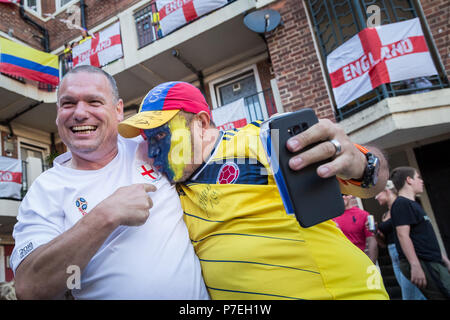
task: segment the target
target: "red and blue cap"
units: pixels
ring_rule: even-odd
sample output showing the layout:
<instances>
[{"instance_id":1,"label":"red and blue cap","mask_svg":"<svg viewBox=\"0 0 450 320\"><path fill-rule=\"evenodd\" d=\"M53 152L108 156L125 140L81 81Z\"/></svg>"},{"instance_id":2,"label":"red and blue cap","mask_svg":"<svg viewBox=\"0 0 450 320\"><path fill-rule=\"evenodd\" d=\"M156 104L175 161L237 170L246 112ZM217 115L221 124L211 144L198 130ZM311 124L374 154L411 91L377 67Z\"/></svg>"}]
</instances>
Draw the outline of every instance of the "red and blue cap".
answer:
<instances>
[{"instance_id":1,"label":"red and blue cap","mask_svg":"<svg viewBox=\"0 0 450 320\"><path fill-rule=\"evenodd\" d=\"M176 81L178 82L169 82L163 83L155 87L147 93L140 106L138 113L120 123L118 127L119 132L123 137L128 138L137 137L140 133L140 129L152 129L163 125L169 121L181 110L196 114L202 111L207 112L211 118L211 113L208 105L201 91L189 83Z\"/></svg>"}]
</instances>

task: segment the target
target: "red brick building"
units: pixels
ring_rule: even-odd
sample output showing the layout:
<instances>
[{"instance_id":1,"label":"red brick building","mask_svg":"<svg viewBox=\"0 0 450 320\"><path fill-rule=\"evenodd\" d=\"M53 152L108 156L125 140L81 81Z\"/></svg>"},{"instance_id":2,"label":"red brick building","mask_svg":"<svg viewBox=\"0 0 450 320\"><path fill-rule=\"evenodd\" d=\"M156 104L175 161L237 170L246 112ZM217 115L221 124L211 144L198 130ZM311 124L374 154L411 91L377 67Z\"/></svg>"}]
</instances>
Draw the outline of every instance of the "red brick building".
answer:
<instances>
[{"instance_id":1,"label":"red brick building","mask_svg":"<svg viewBox=\"0 0 450 320\"><path fill-rule=\"evenodd\" d=\"M450 205L445 195L449 190L450 169L448 157L441 152L450 146L450 92L448 78L450 74L450 3L444 0L339 1L335 0L237 0L207 14L163 37L158 36L158 23L151 19L157 8L152 1L132 0L115 1L73 0L22 0L24 11L18 5L0 3L0 36L45 51L62 56L65 42L78 42L81 38L80 30L69 27L75 25L82 26L94 33L102 30L116 22L120 23L123 51L123 57L103 67L115 77L128 114L135 113L142 98L150 88L164 81L178 80L187 81L204 89L208 101L213 110L242 97L252 118L266 118L274 113L297 110L301 108L313 108L319 117L336 120L357 143L377 145L386 151L391 169L402 164L417 167L424 178L426 191L421 198L422 205L431 217L443 249L450 255ZM364 28L370 16L367 12L368 7L374 4L379 6L382 25L419 17L438 75L427 78L431 86L427 92L417 93L400 83L387 84L384 91L378 88L339 109L336 106L326 65L326 57L334 49ZM56 97L54 89L25 79L12 79L6 75L0 75L0 105L1 155L27 160L25 157L38 158L43 164L50 151L63 151L54 122ZM259 34L248 29L243 21L246 14L271 8L281 15L281 23L272 31ZM0 211L0 245L13 245L11 234L18 202L4 198ZM372 198L362 202L364 208L379 217L386 208L380 208Z\"/></svg>"}]
</instances>

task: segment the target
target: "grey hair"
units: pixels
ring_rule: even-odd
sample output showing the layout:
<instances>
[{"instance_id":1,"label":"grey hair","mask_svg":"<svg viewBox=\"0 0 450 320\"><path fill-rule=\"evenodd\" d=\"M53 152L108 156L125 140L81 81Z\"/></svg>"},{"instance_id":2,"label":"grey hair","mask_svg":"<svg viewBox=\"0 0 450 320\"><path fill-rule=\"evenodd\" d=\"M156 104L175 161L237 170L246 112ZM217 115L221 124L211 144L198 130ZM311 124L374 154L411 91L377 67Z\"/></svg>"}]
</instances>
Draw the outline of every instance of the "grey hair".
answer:
<instances>
[{"instance_id":1,"label":"grey hair","mask_svg":"<svg viewBox=\"0 0 450 320\"><path fill-rule=\"evenodd\" d=\"M112 96L113 102L114 104L118 103L119 99L119 94L116 82L114 78L108 73L103 70L103 69L89 65L82 65L76 67L72 69L67 73L64 76L60 83L61 84L64 79L71 74L82 73L82 72L89 73L95 73L100 74L104 76L108 79L111 89ZM60 87L59 85L57 92L57 101L59 101L59 91Z\"/></svg>"}]
</instances>

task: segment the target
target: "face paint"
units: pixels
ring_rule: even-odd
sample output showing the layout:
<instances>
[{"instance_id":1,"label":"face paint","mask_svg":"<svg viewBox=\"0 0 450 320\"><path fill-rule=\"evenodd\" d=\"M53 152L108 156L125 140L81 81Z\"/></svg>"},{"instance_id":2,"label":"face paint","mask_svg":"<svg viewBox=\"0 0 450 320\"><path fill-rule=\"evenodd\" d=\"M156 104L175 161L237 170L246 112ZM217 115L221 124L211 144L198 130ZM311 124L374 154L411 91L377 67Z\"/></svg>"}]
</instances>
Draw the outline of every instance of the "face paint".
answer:
<instances>
[{"instance_id":1,"label":"face paint","mask_svg":"<svg viewBox=\"0 0 450 320\"><path fill-rule=\"evenodd\" d=\"M192 153L191 134L190 130L187 125L187 122L184 116L178 114L169 121L168 125L171 132L171 144L169 154L169 163L170 167L174 174L173 181L179 181L182 177L185 171L186 165L191 163L192 159Z\"/></svg>"},{"instance_id":2,"label":"face paint","mask_svg":"<svg viewBox=\"0 0 450 320\"><path fill-rule=\"evenodd\" d=\"M184 116L178 114L166 124L157 128L144 130L144 133L147 138L148 144L148 156L154 160L153 164L161 173L165 173L171 182L177 182L182 178L185 171L186 165L192 161L191 154L192 156L191 134Z\"/></svg>"},{"instance_id":3,"label":"face paint","mask_svg":"<svg viewBox=\"0 0 450 320\"><path fill-rule=\"evenodd\" d=\"M143 131L147 139L148 147L148 157L154 160L153 165L160 173L165 173L171 181L173 177L173 173L170 169L168 162L168 156L170 148L170 143L171 135L170 130L167 124L166 125L153 129L147 129Z\"/></svg>"}]
</instances>

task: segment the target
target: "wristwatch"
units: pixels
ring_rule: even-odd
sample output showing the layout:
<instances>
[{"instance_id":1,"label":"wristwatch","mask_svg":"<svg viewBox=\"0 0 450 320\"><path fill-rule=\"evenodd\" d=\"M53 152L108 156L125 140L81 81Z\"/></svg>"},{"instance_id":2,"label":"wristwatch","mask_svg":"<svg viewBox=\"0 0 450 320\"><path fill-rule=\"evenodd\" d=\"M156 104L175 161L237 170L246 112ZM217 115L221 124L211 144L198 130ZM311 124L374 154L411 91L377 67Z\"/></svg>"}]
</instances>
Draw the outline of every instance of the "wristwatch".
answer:
<instances>
[{"instance_id":1,"label":"wristwatch","mask_svg":"<svg viewBox=\"0 0 450 320\"><path fill-rule=\"evenodd\" d=\"M357 179L343 180L346 182L359 186L363 188L370 188L376 185L378 179L378 175L380 167L380 163L379 159L366 148L358 144L354 144L365 156L367 160L367 164L363 174L362 178L358 180Z\"/></svg>"}]
</instances>

